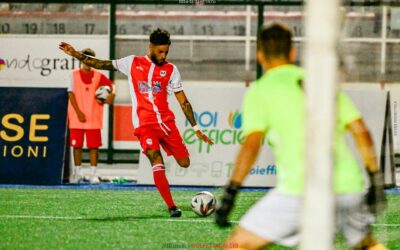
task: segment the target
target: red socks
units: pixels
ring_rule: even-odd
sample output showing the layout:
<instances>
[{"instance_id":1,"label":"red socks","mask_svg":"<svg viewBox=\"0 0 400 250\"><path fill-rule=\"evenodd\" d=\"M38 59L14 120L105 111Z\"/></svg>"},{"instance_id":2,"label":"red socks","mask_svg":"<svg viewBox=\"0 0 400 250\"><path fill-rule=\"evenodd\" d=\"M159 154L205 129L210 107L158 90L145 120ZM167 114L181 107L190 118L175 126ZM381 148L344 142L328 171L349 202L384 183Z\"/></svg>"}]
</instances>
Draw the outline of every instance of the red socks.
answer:
<instances>
[{"instance_id":1,"label":"red socks","mask_svg":"<svg viewBox=\"0 0 400 250\"><path fill-rule=\"evenodd\" d=\"M153 170L153 174L154 182L158 190L168 207L169 208L170 208L175 205L172 198L168 181L165 174L165 168L163 164L157 164L152 167Z\"/></svg>"}]
</instances>

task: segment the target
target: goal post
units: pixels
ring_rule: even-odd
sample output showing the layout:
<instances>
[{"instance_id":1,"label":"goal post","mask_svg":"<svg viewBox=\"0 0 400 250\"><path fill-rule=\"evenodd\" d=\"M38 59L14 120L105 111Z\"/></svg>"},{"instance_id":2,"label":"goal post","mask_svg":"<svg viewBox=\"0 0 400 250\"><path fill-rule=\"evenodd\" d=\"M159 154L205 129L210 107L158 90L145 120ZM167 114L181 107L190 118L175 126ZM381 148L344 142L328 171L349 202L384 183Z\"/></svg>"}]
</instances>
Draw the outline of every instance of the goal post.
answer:
<instances>
[{"instance_id":1,"label":"goal post","mask_svg":"<svg viewBox=\"0 0 400 250\"><path fill-rule=\"evenodd\" d=\"M340 0L323 1L319 0L307 0L305 11L305 27L306 31L305 48L303 59L306 72L306 82L305 86L306 98L306 121L305 184L304 205L303 203L300 250L333 250L334 228L334 197L332 185L332 169L333 163L332 152L332 146L336 117L335 112L338 58L336 50L339 36L340 17L339 10Z\"/></svg>"}]
</instances>

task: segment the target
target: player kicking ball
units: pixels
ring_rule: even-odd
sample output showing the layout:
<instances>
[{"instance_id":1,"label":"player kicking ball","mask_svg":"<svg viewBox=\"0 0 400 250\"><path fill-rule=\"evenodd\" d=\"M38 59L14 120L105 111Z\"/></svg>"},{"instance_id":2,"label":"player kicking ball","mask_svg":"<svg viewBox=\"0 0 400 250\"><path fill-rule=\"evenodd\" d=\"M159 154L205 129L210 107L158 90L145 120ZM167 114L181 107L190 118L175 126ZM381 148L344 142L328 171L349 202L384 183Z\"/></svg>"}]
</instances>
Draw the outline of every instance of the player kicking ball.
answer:
<instances>
[{"instance_id":1,"label":"player kicking ball","mask_svg":"<svg viewBox=\"0 0 400 250\"><path fill-rule=\"evenodd\" d=\"M192 107L183 90L180 74L176 66L166 60L171 43L170 38L170 34L165 30L158 29L151 32L148 55L142 56L131 55L117 60L100 60L82 53L76 50L69 44L62 42L58 47L67 54L78 59L83 63L97 69L119 71L128 77L128 81L132 102L132 120L136 135L140 141L143 152L148 158L152 166L154 182L163 199L168 207L169 211L171 217L181 217L181 211L174 202L171 194L169 184L165 174L165 168L163 159L160 151L162 147L168 156L172 155L180 166L184 168L188 168L190 164L189 153L186 147L175 123L175 117L173 113L169 108L167 99L169 94L174 93L187 119L195 131L196 135L205 142L212 145L212 140L202 133L196 122Z\"/></svg>"},{"instance_id":2,"label":"player kicking ball","mask_svg":"<svg viewBox=\"0 0 400 250\"><path fill-rule=\"evenodd\" d=\"M292 34L285 26L274 24L261 30L258 36L258 44L257 59L266 71L262 77L252 84L245 96L243 104L243 131L246 137L239 152L229 184L225 190L220 204L216 211L216 223L221 226L229 225L228 216L233 206L235 197L238 192L243 180L256 160L262 141L266 136L275 155L278 170L276 187L257 202L241 219L239 225L227 241L227 246L235 245L242 249L261 249L273 243L288 246L296 246L299 240L300 218L304 188L305 110L305 97L302 82L304 75L300 68L292 64L295 58L295 52L292 46ZM334 167L333 172L333 186L336 202L336 226L343 234L349 246L355 249L382 250L387 249L372 237L371 224L374 218L373 214L382 209L385 202L382 176L379 171L373 143L369 132L359 112L344 92L338 92L337 121L333 146ZM352 134L370 177L371 185L367 197L363 194L365 185L362 171L346 143L344 134L348 131Z\"/></svg>"}]
</instances>

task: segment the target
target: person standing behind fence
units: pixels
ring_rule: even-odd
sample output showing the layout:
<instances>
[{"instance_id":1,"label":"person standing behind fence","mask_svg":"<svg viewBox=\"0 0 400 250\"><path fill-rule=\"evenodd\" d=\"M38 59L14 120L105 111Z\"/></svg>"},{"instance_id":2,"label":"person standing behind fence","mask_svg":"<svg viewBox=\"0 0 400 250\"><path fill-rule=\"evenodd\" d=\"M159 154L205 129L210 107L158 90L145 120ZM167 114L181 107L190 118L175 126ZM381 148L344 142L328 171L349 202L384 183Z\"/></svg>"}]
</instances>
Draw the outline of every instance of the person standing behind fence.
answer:
<instances>
[{"instance_id":1,"label":"person standing behind fence","mask_svg":"<svg viewBox=\"0 0 400 250\"><path fill-rule=\"evenodd\" d=\"M115 96L113 92L113 84L106 76L99 71L90 67L86 64L82 63L80 69L73 69L71 83L68 92L69 99L68 114L68 125L70 132L70 144L73 148L73 153L75 166L74 171L74 182L78 183L83 181L82 166L82 156L84 137L86 137L86 145L89 150L90 166L90 174L89 181L94 184L100 182L96 172L98 162L99 148L102 144L101 131L103 124L103 107L105 103L110 104L113 102ZM99 86L108 86L111 93L104 102L96 98L95 93ZM89 56L95 56L95 52L88 48L80 52Z\"/></svg>"}]
</instances>

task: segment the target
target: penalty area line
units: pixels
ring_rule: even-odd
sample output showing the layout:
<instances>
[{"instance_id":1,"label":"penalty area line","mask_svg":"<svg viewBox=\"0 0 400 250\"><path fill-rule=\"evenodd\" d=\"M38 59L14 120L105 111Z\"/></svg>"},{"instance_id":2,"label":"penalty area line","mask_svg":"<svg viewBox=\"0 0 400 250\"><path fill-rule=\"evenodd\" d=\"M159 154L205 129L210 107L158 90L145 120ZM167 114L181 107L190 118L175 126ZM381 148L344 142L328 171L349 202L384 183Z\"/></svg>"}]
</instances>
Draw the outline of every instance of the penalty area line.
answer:
<instances>
[{"instance_id":1,"label":"penalty area line","mask_svg":"<svg viewBox=\"0 0 400 250\"><path fill-rule=\"evenodd\" d=\"M372 226L377 227L400 227L400 224L372 224Z\"/></svg>"},{"instance_id":2,"label":"penalty area line","mask_svg":"<svg viewBox=\"0 0 400 250\"><path fill-rule=\"evenodd\" d=\"M87 217L83 217L77 216L73 217L65 216L49 216L31 215L0 215L0 218L19 219L27 219L52 220L81 220L88 219Z\"/></svg>"},{"instance_id":3,"label":"penalty area line","mask_svg":"<svg viewBox=\"0 0 400 250\"><path fill-rule=\"evenodd\" d=\"M0 218L15 219L27 219L48 220L101 220L106 218L74 216L76 217L70 216L50 216L30 215L0 215ZM214 223L214 220L189 219L173 218L175 219L169 218L149 218L145 220L147 220L151 221L170 222L184 222L191 223L195 222L200 223ZM125 221L140 221L144 219L142 218L138 219L127 216ZM239 223L239 221L231 221L231 223L235 223L233 224Z\"/></svg>"},{"instance_id":4,"label":"penalty area line","mask_svg":"<svg viewBox=\"0 0 400 250\"><path fill-rule=\"evenodd\" d=\"M0 215L0 218L17 219L26 219L49 220L101 220L106 218L91 217L73 216L52 216L30 215ZM173 218L175 219L169 218L149 218L145 220L153 221L168 222L194 223L192 222L199 223L214 223L214 220L208 220L210 219L205 220L199 219L191 219ZM379 224L372 224L372 226L377 227L400 227L400 224L383 224L377 223ZM141 221L144 219L142 218L138 219L127 216L125 221ZM238 224L240 222L238 221L232 220L234 221L229 221L234 224Z\"/></svg>"}]
</instances>

